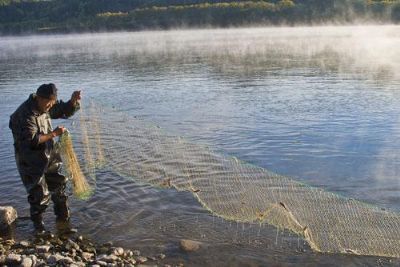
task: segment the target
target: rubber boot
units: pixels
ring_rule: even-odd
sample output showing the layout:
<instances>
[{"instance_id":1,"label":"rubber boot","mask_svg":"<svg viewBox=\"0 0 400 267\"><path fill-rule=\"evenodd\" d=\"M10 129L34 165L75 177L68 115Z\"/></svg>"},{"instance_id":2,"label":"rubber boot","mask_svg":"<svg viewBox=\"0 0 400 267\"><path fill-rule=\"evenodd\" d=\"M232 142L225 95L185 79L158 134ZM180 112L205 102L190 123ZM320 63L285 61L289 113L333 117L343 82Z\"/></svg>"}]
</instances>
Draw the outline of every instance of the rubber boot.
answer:
<instances>
[{"instance_id":1,"label":"rubber boot","mask_svg":"<svg viewBox=\"0 0 400 267\"><path fill-rule=\"evenodd\" d=\"M35 229L35 234L44 234L46 232L44 223L43 222L43 218L42 214L34 214L36 215L31 215L31 220L33 221L34 231Z\"/></svg>"},{"instance_id":2,"label":"rubber boot","mask_svg":"<svg viewBox=\"0 0 400 267\"><path fill-rule=\"evenodd\" d=\"M56 219L56 224L57 234L60 236L68 236L77 233L77 229L72 227L72 226L69 219L64 220L62 219Z\"/></svg>"}]
</instances>

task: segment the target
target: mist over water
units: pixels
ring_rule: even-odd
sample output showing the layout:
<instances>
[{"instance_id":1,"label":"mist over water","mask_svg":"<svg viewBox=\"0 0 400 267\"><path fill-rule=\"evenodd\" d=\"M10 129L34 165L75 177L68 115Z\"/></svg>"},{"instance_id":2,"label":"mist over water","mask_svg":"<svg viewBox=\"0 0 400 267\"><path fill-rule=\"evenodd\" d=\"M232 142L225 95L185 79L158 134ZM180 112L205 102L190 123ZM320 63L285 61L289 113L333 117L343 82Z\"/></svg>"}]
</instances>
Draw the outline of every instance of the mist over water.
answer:
<instances>
[{"instance_id":1,"label":"mist over water","mask_svg":"<svg viewBox=\"0 0 400 267\"><path fill-rule=\"evenodd\" d=\"M161 126L166 131L195 142L209 145L221 152L275 172L324 189L396 211L400 211L399 153L400 143L399 100L400 26L370 26L336 27L324 27L231 29L72 35L10 37L0 38L0 176L0 205L12 204L23 217L28 213L25 191L18 177L13 156L12 139L8 126L8 117L41 83L54 82L58 86L62 99L68 99L73 90L82 88L84 99L90 98L106 106ZM82 231L105 241L113 239L122 244L151 250L156 242L159 250L168 250L178 258L191 259L201 263L208 254L211 259L218 259L221 255L242 262L253 261L260 264L279 262L288 263L343 263L357 265L376 263L376 258L313 254L297 237L277 233L275 228L267 226L238 225L215 218L201 207L189 193L156 189L112 172L108 169L101 169L97 175L97 192L87 203L71 199L74 219ZM173 240L187 237L195 238L211 244L207 251L186 258L175 249ZM53 121L53 125L63 124L73 128L73 120ZM22 221L23 236L29 233L30 223ZM50 208L47 223L52 224Z\"/></svg>"}]
</instances>

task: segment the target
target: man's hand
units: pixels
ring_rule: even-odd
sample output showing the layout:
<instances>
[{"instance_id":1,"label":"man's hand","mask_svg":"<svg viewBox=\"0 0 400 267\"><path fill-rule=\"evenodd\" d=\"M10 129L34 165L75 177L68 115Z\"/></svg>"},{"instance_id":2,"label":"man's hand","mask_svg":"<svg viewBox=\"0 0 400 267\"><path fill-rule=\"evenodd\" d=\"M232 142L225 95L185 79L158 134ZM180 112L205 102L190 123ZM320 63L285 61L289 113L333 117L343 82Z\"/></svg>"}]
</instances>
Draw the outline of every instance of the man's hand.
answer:
<instances>
[{"instance_id":1,"label":"man's hand","mask_svg":"<svg viewBox=\"0 0 400 267\"><path fill-rule=\"evenodd\" d=\"M78 91L74 91L71 97L71 103L75 106L81 99L81 92L80 90Z\"/></svg>"},{"instance_id":2,"label":"man's hand","mask_svg":"<svg viewBox=\"0 0 400 267\"><path fill-rule=\"evenodd\" d=\"M55 129L54 129L52 133L53 137L59 136L65 132L66 130L66 128L62 126L59 126Z\"/></svg>"},{"instance_id":3,"label":"man's hand","mask_svg":"<svg viewBox=\"0 0 400 267\"><path fill-rule=\"evenodd\" d=\"M40 134L39 138L39 142L37 143L41 144L46 142L58 136L59 136L65 132L66 130L67 129L62 126L58 126L58 127L51 132L52 133L46 134Z\"/></svg>"}]
</instances>

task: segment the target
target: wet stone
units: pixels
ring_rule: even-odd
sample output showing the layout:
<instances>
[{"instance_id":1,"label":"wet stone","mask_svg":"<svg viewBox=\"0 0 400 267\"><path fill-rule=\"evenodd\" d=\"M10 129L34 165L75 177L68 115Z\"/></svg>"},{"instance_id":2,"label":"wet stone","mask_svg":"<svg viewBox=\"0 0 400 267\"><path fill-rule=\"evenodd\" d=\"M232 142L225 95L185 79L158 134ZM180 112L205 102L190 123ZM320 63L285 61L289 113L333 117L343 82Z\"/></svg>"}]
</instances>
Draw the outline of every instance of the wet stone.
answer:
<instances>
[{"instance_id":1,"label":"wet stone","mask_svg":"<svg viewBox=\"0 0 400 267\"><path fill-rule=\"evenodd\" d=\"M22 261L20 265L20 267L32 267L33 263L33 260L29 257L25 257Z\"/></svg>"},{"instance_id":2,"label":"wet stone","mask_svg":"<svg viewBox=\"0 0 400 267\"><path fill-rule=\"evenodd\" d=\"M101 260L97 260L96 262L99 266L104 267L108 266L107 265L107 262Z\"/></svg>"},{"instance_id":3,"label":"wet stone","mask_svg":"<svg viewBox=\"0 0 400 267\"><path fill-rule=\"evenodd\" d=\"M63 264L64 265L69 265L73 263L74 261L72 258L68 257L63 257L60 261L59 259L59 263Z\"/></svg>"},{"instance_id":4,"label":"wet stone","mask_svg":"<svg viewBox=\"0 0 400 267\"><path fill-rule=\"evenodd\" d=\"M23 251L23 253L27 255L31 255L36 253L36 250L33 248L28 248Z\"/></svg>"},{"instance_id":5,"label":"wet stone","mask_svg":"<svg viewBox=\"0 0 400 267\"><path fill-rule=\"evenodd\" d=\"M129 250L127 250L126 249L125 254L124 256L128 258L132 257L133 256L133 252Z\"/></svg>"},{"instance_id":6,"label":"wet stone","mask_svg":"<svg viewBox=\"0 0 400 267\"><path fill-rule=\"evenodd\" d=\"M31 265L35 266L35 264L36 264L38 260L36 255L31 255L28 257L32 260L33 264Z\"/></svg>"},{"instance_id":7,"label":"wet stone","mask_svg":"<svg viewBox=\"0 0 400 267\"><path fill-rule=\"evenodd\" d=\"M185 239L182 239L180 242L180 248L185 251L187 252L191 252L196 251L200 248L201 242L194 241Z\"/></svg>"},{"instance_id":8,"label":"wet stone","mask_svg":"<svg viewBox=\"0 0 400 267\"><path fill-rule=\"evenodd\" d=\"M116 255L110 254L112 255L100 255L98 258L98 260L103 261L109 263L111 263L117 261L119 259Z\"/></svg>"},{"instance_id":9,"label":"wet stone","mask_svg":"<svg viewBox=\"0 0 400 267\"><path fill-rule=\"evenodd\" d=\"M73 257L77 256L76 255L76 250L75 249L71 249L70 251L70 255Z\"/></svg>"},{"instance_id":10,"label":"wet stone","mask_svg":"<svg viewBox=\"0 0 400 267\"><path fill-rule=\"evenodd\" d=\"M109 250L109 248L105 247L100 247L102 248L98 249L98 253L101 254L106 254Z\"/></svg>"},{"instance_id":11,"label":"wet stone","mask_svg":"<svg viewBox=\"0 0 400 267\"><path fill-rule=\"evenodd\" d=\"M0 257L0 266L4 265L5 263L6 257L7 256L3 255L1 256Z\"/></svg>"},{"instance_id":12,"label":"wet stone","mask_svg":"<svg viewBox=\"0 0 400 267\"><path fill-rule=\"evenodd\" d=\"M50 255L47 259L47 263L51 265L55 265L56 264L65 257L61 255L57 253L58 254Z\"/></svg>"},{"instance_id":13,"label":"wet stone","mask_svg":"<svg viewBox=\"0 0 400 267\"><path fill-rule=\"evenodd\" d=\"M13 207L9 206L0 206L0 228L4 228L12 224L17 218L18 217L17 212Z\"/></svg>"},{"instance_id":14,"label":"wet stone","mask_svg":"<svg viewBox=\"0 0 400 267\"><path fill-rule=\"evenodd\" d=\"M45 253L49 252L49 251L51 247L48 245L39 245L37 246L36 247L36 252L39 253Z\"/></svg>"},{"instance_id":15,"label":"wet stone","mask_svg":"<svg viewBox=\"0 0 400 267\"><path fill-rule=\"evenodd\" d=\"M91 259L94 255L90 253L84 252L82 252L82 259L86 261L90 261Z\"/></svg>"},{"instance_id":16,"label":"wet stone","mask_svg":"<svg viewBox=\"0 0 400 267\"><path fill-rule=\"evenodd\" d=\"M103 246L108 247L109 247L113 246L113 242L110 241L105 243L104 242Z\"/></svg>"},{"instance_id":17,"label":"wet stone","mask_svg":"<svg viewBox=\"0 0 400 267\"><path fill-rule=\"evenodd\" d=\"M6 257L5 262L5 264L10 265L16 265L20 264L22 260L21 255L17 254L10 254Z\"/></svg>"},{"instance_id":18,"label":"wet stone","mask_svg":"<svg viewBox=\"0 0 400 267\"><path fill-rule=\"evenodd\" d=\"M158 260L156 259L158 258L151 256L150 256L146 258L149 260L154 261Z\"/></svg>"},{"instance_id":19,"label":"wet stone","mask_svg":"<svg viewBox=\"0 0 400 267\"><path fill-rule=\"evenodd\" d=\"M133 250L133 255L136 256L140 256L141 252L138 250Z\"/></svg>"},{"instance_id":20,"label":"wet stone","mask_svg":"<svg viewBox=\"0 0 400 267\"><path fill-rule=\"evenodd\" d=\"M86 247L82 250L85 252L89 253L96 254L96 252L97 252L95 248L91 246L87 246L89 247Z\"/></svg>"},{"instance_id":21,"label":"wet stone","mask_svg":"<svg viewBox=\"0 0 400 267\"><path fill-rule=\"evenodd\" d=\"M18 244L19 247L22 248L28 248L30 245L31 244L27 241L20 241Z\"/></svg>"},{"instance_id":22,"label":"wet stone","mask_svg":"<svg viewBox=\"0 0 400 267\"><path fill-rule=\"evenodd\" d=\"M111 253L117 256L122 256L124 253L124 249L121 247L115 247L117 248L113 248L111 249Z\"/></svg>"},{"instance_id":23,"label":"wet stone","mask_svg":"<svg viewBox=\"0 0 400 267\"><path fill-rule=\"evenodd\" d=\"M15 241L12 239L7 239L9 240L5 240L3 243L8 246L11 246L15 244Z\"/></svg>"},{"instance_id":24,"label":"wet stone","mask_svg":"<svg viewBox=\"0 0 400 267\"><path fill-rule=\"evenodd\" d=\"M161 253L157 255L158 258L162 260L163 259L167 256L166 255Z\"/></svg>"},{"instance_id":25,"label":"wet stone","mask_svg":"<svg viewBox=\"0 0 400 267\"><path fill-rule=\"evenodd\" d=\"M80 248L78 244L73 241L69 239L68 238L67 245L66 243L65 247L67 250L71 250L72 248L78 251L79 249L80 251Z\"/></svg>"},{"instance_id":26,"label":"wet stone","mask_svg":"<svg viewBox=\"0 0 400 267\"><path fill-rule=\"evenodd\" d=\"M136 261L141 264L142 263L146 262L148 259L146 257L140 256L136 258Z\"/></svg>"}]
</instances>

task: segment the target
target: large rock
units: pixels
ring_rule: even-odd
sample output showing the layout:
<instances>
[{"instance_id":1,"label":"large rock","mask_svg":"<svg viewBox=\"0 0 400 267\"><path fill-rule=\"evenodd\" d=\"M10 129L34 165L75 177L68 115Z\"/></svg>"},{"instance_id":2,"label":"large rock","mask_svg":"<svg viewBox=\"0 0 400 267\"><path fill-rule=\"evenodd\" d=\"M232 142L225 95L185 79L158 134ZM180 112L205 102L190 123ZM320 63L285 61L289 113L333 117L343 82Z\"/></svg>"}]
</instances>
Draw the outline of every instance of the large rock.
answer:
<instances>
[{"instance_id":1,"label":"large rock","mask_svg":"<svg viewBox=\"0 0 400 267\"><path fill-rule=\"evenodd\" d=\"M0 227L4 228L12 224L17 218L17 212L13 207L9 206L5 206L1 207L0 205Z\"/></svg>"}]
</instances>

